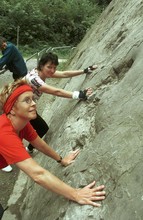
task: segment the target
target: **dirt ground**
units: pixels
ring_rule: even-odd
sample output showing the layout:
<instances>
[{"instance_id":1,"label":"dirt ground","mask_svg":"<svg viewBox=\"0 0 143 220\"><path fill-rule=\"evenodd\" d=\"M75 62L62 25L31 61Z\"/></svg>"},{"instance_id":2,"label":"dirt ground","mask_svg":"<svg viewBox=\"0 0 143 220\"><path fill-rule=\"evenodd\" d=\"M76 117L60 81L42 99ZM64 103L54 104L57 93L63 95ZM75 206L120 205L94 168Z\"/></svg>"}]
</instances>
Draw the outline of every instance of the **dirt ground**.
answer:
<instances>
[{"instance_id":1,"label":"dirt ground","mask_svg":"<svg viewBox=\"0 0 143 220\"><path fill-rule=\"evenodd\" d=\"M0 202L4 208L6 208L9 197L11 194L12 193L15 182L17 179L19 173L19 169L15 166L11 166L13 167L13 171L9 173L4 172L0 170Z\"/></svg>"}]
</instances>

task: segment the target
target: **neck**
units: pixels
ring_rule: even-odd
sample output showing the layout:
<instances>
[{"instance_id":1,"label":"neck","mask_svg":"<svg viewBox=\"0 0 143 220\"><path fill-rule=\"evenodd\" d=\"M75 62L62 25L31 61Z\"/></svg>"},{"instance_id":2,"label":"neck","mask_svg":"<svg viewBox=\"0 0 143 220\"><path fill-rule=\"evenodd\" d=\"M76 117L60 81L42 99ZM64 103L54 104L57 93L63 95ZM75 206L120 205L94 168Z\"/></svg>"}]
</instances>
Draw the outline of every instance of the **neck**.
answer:
<instances>
[{"instance_id":1,"label":"neck","mask_svg":"<svg viewBox=\"0 0 143 220\"><path fill-rule=\"evenodd\" d=\"M46 79L46 78L41 71L38 71L38 74L43 81L47 80Z\"/></svg>"},{"instance_id":2,"label":"neck","mask_svg":"<svg viewBox=\"0 0 143 220\"><path fill-rule=\"evenodd\" d=\"M25 125L30 121L26 121L21 118L18 118L17 116L10 114L9 115L8 113L7 118L9 118L9 120L10 120L12 125L14 128L17 134L18 133L25 127Z\"/></svg>"}]
</instances>

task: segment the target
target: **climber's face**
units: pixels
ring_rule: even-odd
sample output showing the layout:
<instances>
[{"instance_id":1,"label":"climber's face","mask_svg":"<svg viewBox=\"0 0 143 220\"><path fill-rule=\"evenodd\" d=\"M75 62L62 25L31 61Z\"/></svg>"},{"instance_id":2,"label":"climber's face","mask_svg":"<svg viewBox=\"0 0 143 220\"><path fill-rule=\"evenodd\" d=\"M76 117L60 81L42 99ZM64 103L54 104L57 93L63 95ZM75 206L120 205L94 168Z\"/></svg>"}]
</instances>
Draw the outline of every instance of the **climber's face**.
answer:
<instances>
[{"instance_id":1,"label":"climber's face","mask_svg":"<svg viewBox=\"0 0 143 220\"><path fill-rule=\"evenodd\" d=\"M39 72L43 72L42 73L45 77L46 78L54 77L53 76L56 70L57 67L54 63L53 65L50 61L48 62L44 65L41 67L41 71Z\"/></svg>"}]
</instances>

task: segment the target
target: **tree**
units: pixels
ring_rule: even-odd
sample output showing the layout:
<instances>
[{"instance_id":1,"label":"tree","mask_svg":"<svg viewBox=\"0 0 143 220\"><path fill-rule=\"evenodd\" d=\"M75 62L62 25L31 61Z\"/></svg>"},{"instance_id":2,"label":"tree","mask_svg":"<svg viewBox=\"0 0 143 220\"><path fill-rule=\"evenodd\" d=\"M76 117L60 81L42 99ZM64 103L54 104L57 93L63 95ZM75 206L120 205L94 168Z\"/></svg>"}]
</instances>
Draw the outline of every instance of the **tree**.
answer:
<instances>
[{"instance_id":1,"label":"tree","mask_svg":"<svg viewBox=\"0 0 143 220\"><path fill-rule=\"evenodd\" d=\"M98 0L57 0L34 0L36 1L28 0L2 0L0 6L0 24L1 34L10 40L16 43L17 31L17 27L20 26L20 44L26 45L30 45L31 47L35 47L41 43L48 44L56 46L63 45L72 45L74 46L78 44L84 36L86 32L91 25L95 22L102 10L102 7L97 6L100 4L105 4L105 0L100 1Z\"/></svg>"}]
</instances>

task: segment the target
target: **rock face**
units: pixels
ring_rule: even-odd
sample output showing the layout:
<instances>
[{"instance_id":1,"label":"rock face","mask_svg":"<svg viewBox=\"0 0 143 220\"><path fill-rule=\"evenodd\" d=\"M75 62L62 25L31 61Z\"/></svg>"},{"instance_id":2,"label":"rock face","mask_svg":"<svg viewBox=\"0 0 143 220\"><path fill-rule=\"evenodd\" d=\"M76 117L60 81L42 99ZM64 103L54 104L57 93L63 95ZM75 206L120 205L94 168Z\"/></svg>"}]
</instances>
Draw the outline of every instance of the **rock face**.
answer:
<instances>
[{"instance_id":1,"label":"rock face","mask_svg":"<svg viewBox=\"0 0 143 220\"><path fill-rule=\"evenodd\" d=\"M99 68L94 73L60 81L60 86L68 90L78 90L88 87L92 87L95 91L94 95L86 102L56 98L51 107L47 103L43 115L50 127L46 140L54 149L62 155L66 154L72 149L80 148L81 152L74 164L66 168L60 166L52 160L39 153L36 158L41 165L53 173L67 183L74 187L81 187L91 182L95 179L98 184L106 184L107 199L102 203L102 208L94 208L90 206L81 206L65 199L57 195L47 191L29 180L27 184L27 193L24 199L20 210L21 214L20 220L81 220L139 220L143 219L143 177L142 173L143 167L143 73L142 61L143 57L143 0L132 0L128 1L124 0L117 1L113 0L98 20L87 33L85 37L76 49L71 58L68 67L70 69L77 69L84 68L92 64L98 64Z\"/></svg>"}]
</instances>

